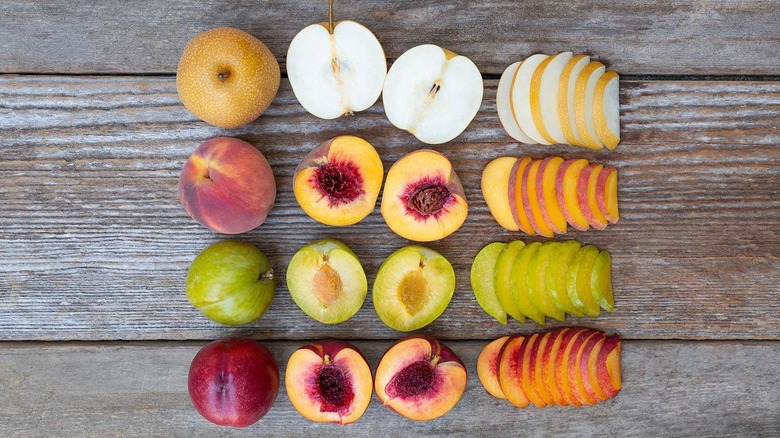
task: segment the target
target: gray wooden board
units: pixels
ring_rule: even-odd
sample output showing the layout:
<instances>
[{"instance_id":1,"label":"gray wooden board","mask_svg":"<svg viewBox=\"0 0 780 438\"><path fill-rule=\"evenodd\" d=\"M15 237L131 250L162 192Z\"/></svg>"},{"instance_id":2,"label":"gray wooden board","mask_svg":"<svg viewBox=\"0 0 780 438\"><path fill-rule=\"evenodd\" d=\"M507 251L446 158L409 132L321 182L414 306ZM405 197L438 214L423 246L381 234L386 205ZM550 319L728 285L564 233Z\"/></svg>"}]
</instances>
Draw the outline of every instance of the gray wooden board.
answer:
<instances>
[{"instance_id":1,"label":"gray wooden board","mask_svg":"<svg viewBox=\"0 0 780 438\"><path fill-rule=\"evenodd\" d=\"M623 74L722 75L780 75L779 35L780 0L731 1L721 0L648 2L635 0L521 1L508 0L484 2L464 0L443 2L436 0L363 1L336 1L336 19L354 19L368 26L382 42L387 56L392 60L411 47L425 43L433 43L472 58L483 73L498 74L511 63L536 52L551 53L568 50L589 53ZM307 25L327 20L327 1L299 1L295 0L224 2L146 0L86 2L39 0L6 0L0 3L0 72L65 73L173 73L184 45L197 33L216 26L232 26L246 30L264 41L283 64L288 45L296 33Z\"/></svg>"},{"instance_id":2,"label":"gray wooden board","mask_svg":"<svg viewBox=\"0 0 780 438\"><path fill-rule=\"evenodd\" d=\"M459 341L447 344L464 360L469 374L467 388L459 404L445 416L424 424L407 420L385 408L375 395L362 419L349 426L308 422L294 410L286 394L283 380L278 397L270 412L258 423L244 430L217 427L202 419L192 407L187 392L187 371L192 358L203 343L40 344L0 344L0 432L4 437L51 436L188 436L465 436L655 436L660 437L685 436L708 437L733 436L774 437L780 435L780 378L775 361L780 354L780 342L710 342L624 341L622 360L623 388L616 398L592 407L570 408L518 409L485 393L476 375L476 359L485 342ZM289 357L302 342L265 342L277 360L282 377ZM355 342L366 356L373 371L390 341Z\"/></svg>"},{"instance_id":3,"label":"gray wooden board","mask_svg":"<svg viewBox=\"0 0 780 438\"><path fill-rule=\"evenodd\" d=\"M286 79L274 104L258 121L238 130L219 130L195 119L178 102L173 77L64 77L0 75L0 303L0 340L104 340L211 339L234 331L205 320L187 301L182 288L189 263L206 244L225 238L199 226L187 216L178 201L178 174L189 153L205 139L219 135L239 136L257 146L271 161L279 186L276 206L263 226L238 238L258 244L276 266L279 286L274 304L262 319L238 331L251 336L291 340L323 336L392 339L400 335L384 326L372 310L371 295L353 320L329 327L307 318L290 299L284 284L285 266L297 248L316 238L333 237L343 239L361 258L371 282L382 259L407 242L390 232L377 210L357 226L338 228L321 225L304 215L293 198L291 181L294 168L312 147L338 134L363 136L376 146L387 168L403 154L424 146L389 124L380 104L352 117L325 122L307 114L296 101ZM619 167L621 222L602 231L571 232L562 238L592 243L612 253L617 311L594 320L568 319L567 324L585 324L616 331L632 339L780 339L780 147L780 82L621 81L621 118L624 141L615 152L594 152L566 146L546 147L517 145L502 130L494 109L496 80L489 80L481 110L466 132L451 143L435 147L451 158L471 202L468 220L458 233L428 246L441 251L456 267L458 285L454 300L440 319L424 330L445 339L491 338L508 330L485 315L474 300L467 277L472 258L485 243L528 237L502 230L489 215L479 188L481 170L491 158L508 155L582 157ZM537 325L511 323L509 330L538 330Z\"/></svg>"}]
</instances>

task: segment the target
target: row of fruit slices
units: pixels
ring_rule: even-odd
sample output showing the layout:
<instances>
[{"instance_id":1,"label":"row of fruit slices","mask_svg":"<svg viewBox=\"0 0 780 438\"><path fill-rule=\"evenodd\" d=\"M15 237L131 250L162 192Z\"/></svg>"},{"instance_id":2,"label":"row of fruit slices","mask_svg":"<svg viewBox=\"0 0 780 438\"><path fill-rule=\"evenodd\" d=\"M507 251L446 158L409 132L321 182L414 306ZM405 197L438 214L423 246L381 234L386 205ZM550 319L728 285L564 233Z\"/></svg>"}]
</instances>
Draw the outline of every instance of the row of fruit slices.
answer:
<instances>
[{"instance_id":1,"label":"row of fruit slices","mask_svg":"<svg viewBox=\"0 0 780 438\"><path fill-rule=\"evenodd\" d=\"M478 377L487 392L498 398L506 399L515 406L523 408L532 403L537 407L556 406L573 406L592 405L615 397L622 386L620 363L621 340L618 335L607 335L600 331L576 327L572 328L559 328L549 332L528 336L518 335L502 337L488 344L478 357L477 368Z\"/></svg>"},{"instance_id":2,"label":"row of fruit slices","mask_svg":"<svg viewBox=\"0 0 780 438\"><path fill-rule=\"evenodd\" d=\"M582 245L576 241L533 243L525 244L520 240L507 243L495 242L487 245L476 256L471 267L470 278L475 297L482 308L501 323L506 325L508 315L520 322L525 322L527 316L543 326L546 316L563 322L566 313L576 316L598 317L601 309L612 311L614 307L611 279L611 259L608 251L600 251L593 245Z\"/></svg>"},{"instance_id":3,"label":"row of fruit slices","mask_svg":"<svg viewBox=\"0 0 780 438\"><path fill-rule=\"evenodd\" d=\"M492 215L503 228L513 231L521 230L530 235L538 234L547 237L553 237L554 233L562 234L567 232L567 224L581 231L591 228L604 229L610 223L617 223L619 219L618 198L618 173L617 168L589 162L584 159L565 160L555 156L542 159L500 157L488 163L482 173L481 186L483 196Z\"/></svg>"},{"instance_id":4,"label":"row of fruit slices","mask_svg":"<svg viewBox=\"0 0 780 438\"><path fill-rule=\"evenodd\" d=\"M604 148L615 149L620 140L619 111L619 75L613 71L605 72L605 66L586 55L575 55L571 52L564 52L554 55L534 54L523 61L512 64L503 72L497 89L496 106L500 121L509 135L519 141L529 144L568 144L596 150Z\"/></svg>"}]
</instances>

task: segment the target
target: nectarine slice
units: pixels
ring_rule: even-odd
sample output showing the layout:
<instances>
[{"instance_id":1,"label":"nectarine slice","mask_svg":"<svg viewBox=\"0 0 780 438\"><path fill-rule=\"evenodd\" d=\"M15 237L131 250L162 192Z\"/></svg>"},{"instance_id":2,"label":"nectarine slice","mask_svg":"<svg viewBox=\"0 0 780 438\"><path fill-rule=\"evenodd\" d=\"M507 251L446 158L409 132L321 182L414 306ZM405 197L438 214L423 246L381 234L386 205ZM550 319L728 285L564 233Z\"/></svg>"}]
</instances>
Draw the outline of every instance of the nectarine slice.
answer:
<instances>
[{"instance_id":1,"label":"nectarine slice","mask_svg":"<svg viewBox=\"0 0 780 438\"><path fill-rule=\"evenodd\" d=\"M556 304L547 288L546 276L548 267L554 254L557 243L551 242L544 242L529 263L526 273L525 285L528 290L528 295L534 308L544 315L551 317L559 321L565 320L565 314Z\"/></svg>"},{"instance_id":2,"label":"nectarine slice","mask_svg":"<svg viewBox=\"0 0 780 438\"><path fill-rule=\"evenodd\" d=\"M526 407L531 402L524 391L522 385L522 374L523 370L522 366L523 352L522 348L527 338L518 334L509 338L502 347L499 353L499 359L498 372L500 388L502 392L509 402L520 408Z\"/></svg>"},{"instance_id":3,"label":"nectarine slice","mask_svg":"<svg viewBox=\"0 0 780 438\"><path fill-rule=\"evenodd\" d=\"M593 380L591 377L595 377L595 373L591 374L591 369L595 369L596 358L598 353L596 349L604 340L606 336L601 332L597 332L595 335L590 337L583 345L579 353L578 363L579 372L577 379L577 385L587 393L586 399L592 400L594 404L605 399L599 395L596 387L593 385L598 382Z\"/></svg>"},{"instance_id":4,"label":"nectarine slice","mask_svg":"<svg viewBox=\"0 0 780 438\"><path fill-rule=\"evenodd\" d=\"M512 203L509 198L510 190L510 176L518 159L511 157L500 157L493 160L487 164L482 173L481 182L481 190L486 203L491 214L501 227L511 231L518 231L520 228L518 223L515 219L516 213L512 211Z\"/></svg>"},{"instance_id":5,"label":"nectarine slice","mask_svg":"<svg viewBox=\"0 0 780 438\"><path fill-rule=\"evenodd\" d=\"M585 360L585 367L587 372L587 356L583 357L583 351L590 340L602 334L600 332L592 331L582 336L578 336L573 345L568 358L567 368L569 381L572 388L573 395L578 398L581 404L593 405L597 402L596 398L592 395L585 386L582 371L582 361ZM585 377L587 380L587 373Z\"/></svg>"},{"instance_id":6,"label":"nectarine slice","mask_svg":"<svg viewBox=\"0 0 780 438\"><path fill-rule=\"evenodd\" d=\"M358 222L374 211L377 198L382 185L383 169L382 161L374 147L363 139L353 136L339 136L323 143L308 154L296 169L293 185L296 200L307 215L324 224L338 226L350 225Z\"/></svg>"},{"instance_id":7,"label":"nectarine slice","mask_svg":"<svg viewBox=\"0 0 780 438\"><path fill-rule=\"evenodd\" d=\"M559 81L558 98L558 113L563 133L566 139L567 144L579 146L584 146L578 131L575 116L575 109L574 104L575 100L576 82L580 73L590 62L590 57L586 55L574 55L567 63L561 73Z\"/></svg>"},{"instance_id":8,"label":"nectarine slice","mask_svg":"<svg viewBox=\"0 0 780 438\"><path fill-rule=\"evenodd\" d=\"M596 195L598 208L610 223L617 223L619 219L617 186L618 180L618 173L616 168L609 166L605 166L599 174L596 186Z\"/></svg>"},{"instance_id":9,"label":"nectarine slice","mask_svg":"<svg viewBox=\"0 0 780 438\"><path fill-rule=\"evenodd\" d=\"M406 155L396 162L387 173L380 210L388 226L399 236L412 240L424 242L442 239L457 230L467 218L468 206L461 183L450 162L444 155L432 150L417 150Z\"/></svg>"},{"instance_id":10,"label":"nectarine slice","mask_svg":"<svg viewBox=\"0 0 780 438\"><path fill-rule=\"evenodd\" d=\"M596 133L598 137L608 149L614 150L620 142L619 103L619 76L615 71L604 72L595 85L593 103L593 116Z\"/></svg>"},{"instance_id":11,"label":"nectarine slice","mask_svg":"<svg viewBox=\"0 0 780 438\"><path fill-rule=\"evenodd\" d=\"M585 231L589 228L589 224L581 209L580 202L578 196L578 186L581 173L588 166L589 162L584 159L578 159L576 160L566 160L560 166L556 180L557 193L556 193L558 204L564 217L568 223L578 230Z\"/></svg>"},{"instance_id":12,"label":"nectarine slice","mask_svg":"<svg viewBox=\"0 0 780 438\"><path fill-rule=\"evenodd\" d=\"M543 218L536 189L537 183L537 174L542 160L533 160L524 171L522 179L522 201L525 212L533 229L539 234L546 237L554 237L553 231L548 226Z\"/></svg>"},{"instance_id":13,"label":"nectarine slice","mask_svg":"<svg viewBox=\"0 0 780 438\"><path fill-rule=\"evenodd\" d=\"M609 382L614 390L615 394L622 388L622 382L620 366L621 364L621 341L617 335L614 335L609 338L618 338L612 341L616 343L613 349L610 342L604 347L603 360L599 360L597 363L604 367L608 376ZM611 391L607 389L608 393Z\"/></svg>"},{"instance_id":14,"label":"nectarine slice","mask_svg":"<svg viewBox=\"0 0 780 438\"><path fill-rule=\"evenodd\" d=\"M519 352L521 359L521 386L523 391L529 399L531 403L538 407L547 407L547 403L537 392L533 381L534 369L536 358L535 354L537 350L533 347L538 344L540 338L540 334L533 334L524 341Z\"/></svg>"},{"instance_id":15,"label":"nectarine slice","mask_svg":"<svg viewBox=\"0 0 780 438\"><path fill-rule=\"evenodd\" d=\"M543 385L547 388L556 404L563 406L569 405L568 400L561 390L561 388L556 380L556 359L566 334L571 328L557 328L551 332L551 335L542 353L542 377Z\"/></svg>"},{"instance_id":16,"label":"nectarine slice","mask_svg":"<svg viewBox=\"0 0 780 438\"><path fill-rule=\"evenodd\" d=\"M460 399L466 387L467 375L465 366L455 353L446 346L435 339L424 336L413 336L401 340L389 349L380 360L376 373L375 390L380 401L394 411L412 420L425 421L439 417L450 411Z\"/></svg>"},{"instance_id":17,"label":"nectarine slice","mask_svg":"<svg viewBox=\"0 0 780 438\"><path fill-rule=\"evenodd\" d=\"M498 256L494 276L494 283L496 290L496 295L501 306L509 315L520 322L525 322L525 316L518 308L516 303L513 298L513 291L515 286L512 282L515 261L516 261L520 252L526 245L521 241L516 240L507 244Z\"/></svg>"},{"instance_id":18,"label":"nectarine slice","mask_svg":"<svg viewBox=\"0 0 780 438\"><path fill-rule=\"evenodd\" d=\"M568 295L566 279L567 271L576 254L581 247L580 243L572 240L556 243L554 252L548 265L546 275L546 286L549 293L555 303L562 311L579 317L583 316L583 312L577 307L573 305Z\"/></svg>"},{"instance_id":19,"label":"nectarine slice","mask_svg":"<svg viewBox=\"0 0 780 438\"><path fill-rule=\"evenodd\" d=\"M596 197L596 184L598 175L603 167L601 164L590 164L583 169L580 175L577 186L577 198L583 214L588 223L595 228L600 230L606 228L607 224L607 220L598 208Z\"/></svg>"},{"instance_id":20,"label":"nectarine slice","mask_svg":"<svg viewBox=\"0 0 780 438\"><path fill-rule=\"evenodd\" d=\"M499 255L506 246L506 244L499 242L494 242L483 247L475 257L470 270L470 281L473 292L478 303L484 311L505 326L507 322L507 314L498 299L494 281L496 267Z\"/></svg>"},{"instance_id":21,"label":"nectarine slice","mask_svg":"<svg viewBox=\"0 0 780 438\"><path fill-rule=\"evenodd\" d=\"M593 118L593 101L596 84L605 71L605 67L602 63L595 61L591 61L580 73L576 80L574 101L575 117L576 126L582 141L582 145L588 148L596 150L602 149L604 145L596 134L596 130Z\"/></svg>"},{"instance_id":22,"label":"nectarine slice","mask_svg":"<svg viewBox=\"0 0 780 438\"><path fill-rule=\"evenodd\" d=\"M596 303L591 290L591 278L595 261L600 251L595 246L587 245L581 248L575 256L570 265L566 275L567 281L567 292L574 306L578 307L586 315L594 318L598 316L600 312L598 303Z\"/></svg>"},{"instance_id":23,"label":"nectarine slice","mask_svg":"<svg viewBox=\"0 0 780 438\"><path fill-rule=\"evenodd\" d=\"M569 370L568 365L571 354L574 347L579 345L578 341L579 337L587 335L591 330L579 327L572 329L564 335L557 355L555 359L555 366L556 378L560 391L565 397L570 405L581 406L582 404L579 397L574 395L574 390L572 382L569 378Z\"/></svg>"},{"instance_id":24,"label":"nectarine slice","mask_svg":"<svg viewBox=\"0 0 780 438\"><path fill-rule=\"evenodd\" d=\"M286 390L292 404L299 413L310 420L320 422L331 422L343 425L351 423L360 418L368 406L371 398L373 384L370 368L361 353L352 345L339 341L324 341L302 346L292 354L288 362L285 375Z\"/></svg>"},{"instance_id":25,"label":"nectarine slice","mask_svg":"<svg viewBox=\"0 0 780 438\"><path fill-rule=\"evenodd\" d=\"M547 332L538 336L538 341L532 346L531 355L531 383L539 397L549 406L553 406L557 403L550 390L545 383L543 374L545 366L543 359L544 353L548 342L551 338L553 332Z\"/></svg>"},{"instance_id":26,"label":"nectarine slice","mask_svg":"<svg viewBox=\"0 0 780 438\"><path fill-rule=\"evenodd\" d=\"M537 174L536 193L543 219L550 229L555 233L562 234L567 232L567 222L558 204L557 195L557 178L560 167L564 160L559 157L549 157L542 160Z\"/></svg>"},{"instance_id":27,"label":"nectarine slice","mask_svg":"<svg viewBox=\"0 0 780 438\"><path fill-rule=\"evenodd\" d=\"M614 310L614 303L611 279L611 257L607 251L601 251L595 259L590 280L590 286L594 299L601 308L610 312Z\"/></svg>"},{"instance_id":28,"label":"nectarine slice","mask_svg":"<svg viewBox=\"0 0 780 438\"><path fill-rule=\"evenodd\" d=\"M513 170L510 175L509 192L510 207L516 221L522 231L530 235L535 235L536 233L526 212L525 203L524 186L523 177L529 165L533 160L528 157L517 159Z\"/></svg>"},{"instance_id":29,"label":"nectarine slice","mask_svg":"<svg viewBox=\"0 0 780 438\"><path fill-rule=\"evenodd\" d=\"M511 269L511 279L510 288L513 302L521 313L541 325L545 323L545 316L535 308L531 302L530 293L530 288L527 284L527 280L530 262L538 251L542 244L538 242L532 242L522 248L517 255Z\"/></svg>"},{"instance_id":30,"label":"nectarine slice","mask_svg":"<svg viewBox=\"0 0 780 438\"><path fill-rule=\"evenodd\" d=\"M480 353L477 360L477 371L478 377L483 386L488 393L495 397L502 399L506 398L499 380L499 366L502 349L510 336L503 336L487 344Z\"/></svg>"}]
</instances>

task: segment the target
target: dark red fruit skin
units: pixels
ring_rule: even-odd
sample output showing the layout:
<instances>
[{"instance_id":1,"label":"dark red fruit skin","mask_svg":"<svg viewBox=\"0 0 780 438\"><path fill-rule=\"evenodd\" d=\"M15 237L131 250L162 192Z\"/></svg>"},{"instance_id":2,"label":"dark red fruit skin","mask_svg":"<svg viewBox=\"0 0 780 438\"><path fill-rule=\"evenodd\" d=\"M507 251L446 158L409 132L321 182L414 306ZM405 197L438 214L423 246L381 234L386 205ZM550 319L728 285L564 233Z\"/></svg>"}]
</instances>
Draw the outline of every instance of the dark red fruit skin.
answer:
<instances>
[{"instance_id":1,"label":"dark red fruit skin","mask_svg":"<svg viewBox=\"0 0 780 438\"><path fill-rule=\"evenodd\" d=\"M307 349L319 355L324 358L325 355L332 359L337 353L343 349L349 349L356 352L367 362L366 358L360 350L350 343L339 340L332 339L328 339L317 342L310 343L299 348L303 349Z\"/></svg>"},{"instance_id":2,"label":"dark red fruit skin","mask_svg":"<svg viewBox=\"0 0 780 438\"><path fill-rule=\"evenodd\" d=\"M205 418L213 423L224 426L245 427L255 423L267 413L277 397L280 382L278 367L274 358L266 348L254 340L242 338L229 338L211 342L202 348L193 359L189 370L188 381L189 395L196 410Z\"/></svg>"}]
</instances>

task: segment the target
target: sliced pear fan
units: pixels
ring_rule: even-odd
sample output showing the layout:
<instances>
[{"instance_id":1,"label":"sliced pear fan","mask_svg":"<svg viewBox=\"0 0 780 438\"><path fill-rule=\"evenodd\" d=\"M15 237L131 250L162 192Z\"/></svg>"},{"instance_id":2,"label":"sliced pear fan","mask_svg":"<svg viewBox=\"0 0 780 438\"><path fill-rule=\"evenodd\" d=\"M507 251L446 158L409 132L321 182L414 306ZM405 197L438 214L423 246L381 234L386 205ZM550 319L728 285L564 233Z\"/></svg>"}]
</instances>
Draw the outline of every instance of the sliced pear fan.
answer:
<instances>
[{"instance_id":1,"label":"sliced pear fan","mask_svg":"<svg viewBox=\"0 0 780 438\"><path fill-rule=\"evenodd\" d=\"M515 74L521 63L519 61L509 66L503 73L498 84L496 95L496 107L500 122L508 134L514 139L526 144L536 144L536 142L526 135L520 128L516 120L512 109L511 94L511 89Z\"/></svg>"}]
</instances>

